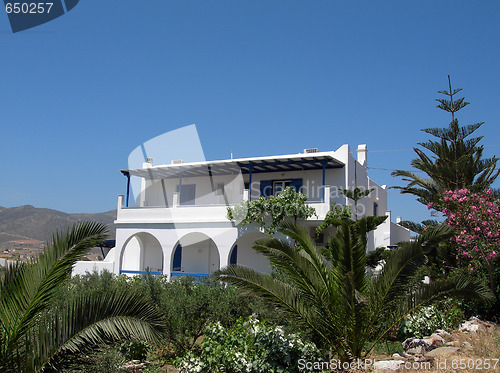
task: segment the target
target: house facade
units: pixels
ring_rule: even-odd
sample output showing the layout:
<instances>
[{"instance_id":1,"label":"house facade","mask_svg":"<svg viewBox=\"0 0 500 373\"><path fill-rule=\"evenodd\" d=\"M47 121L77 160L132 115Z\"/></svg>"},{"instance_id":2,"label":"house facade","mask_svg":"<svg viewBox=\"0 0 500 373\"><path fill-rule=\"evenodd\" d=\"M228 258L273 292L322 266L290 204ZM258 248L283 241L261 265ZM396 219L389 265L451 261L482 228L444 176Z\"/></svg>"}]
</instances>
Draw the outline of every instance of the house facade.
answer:
<instances>
[{"instance_id":1,"label":"house facade","mask_svg":"<svg viewBox=\"0 0 500 373\"><path fill-rule=\"evenodd\" d=\"M270 270L268 260L251 248L256 240L266 236L257 225L243 225L227 219L227 207L264 196L277 195L288 186L308 196L307 204L315 209L316 215L301 223L322 246L324 238L315 236L315 228L322 223L332 204L349 205L354 214L353 202L340 193L340 189L373 189L369 196L358 201L358 216L375 215L388 215L388 219L369 235L368 251L381 247L391 247L402 241L410 240L410 231L391 221L390 211L387 211L387 186L379 186L367 176L367 145L358 145L356 158L352 157L349 145L344 145L335 151L319 152L315 149L307 149L297 154L186 163L177 159L166 165L154 165L151 158L141 168L121 171L128 179L127 194L118 196L116 227L116 245L101 262L78 262L74 269L73 274L106 269L116 274L135 275L149 271L154 274L163 274L173 279L182 276L204 277L229 264L241 264L266 273ZM135 206L130 205L129 189L130 177L140 177L142 190Z\"/></svg>"}]
</instances>

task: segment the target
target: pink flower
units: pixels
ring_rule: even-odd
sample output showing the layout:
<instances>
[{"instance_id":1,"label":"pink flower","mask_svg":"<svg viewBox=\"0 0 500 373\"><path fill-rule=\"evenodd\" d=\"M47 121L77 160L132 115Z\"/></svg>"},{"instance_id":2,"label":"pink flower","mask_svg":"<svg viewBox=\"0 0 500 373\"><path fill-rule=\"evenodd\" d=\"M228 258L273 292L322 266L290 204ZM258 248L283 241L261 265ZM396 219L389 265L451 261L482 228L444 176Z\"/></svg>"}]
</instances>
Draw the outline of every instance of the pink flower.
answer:
<instances>
[{"instance_id":1,"label":"pink flower","mask_svg":"<svg viewBox=\"0 0 500 373\"><path fill-rule=\"evenodd\" d=\"M427 204L427 209L431 209L433 205L433 202L431 202Z\"/></svg>"}]
</instances>

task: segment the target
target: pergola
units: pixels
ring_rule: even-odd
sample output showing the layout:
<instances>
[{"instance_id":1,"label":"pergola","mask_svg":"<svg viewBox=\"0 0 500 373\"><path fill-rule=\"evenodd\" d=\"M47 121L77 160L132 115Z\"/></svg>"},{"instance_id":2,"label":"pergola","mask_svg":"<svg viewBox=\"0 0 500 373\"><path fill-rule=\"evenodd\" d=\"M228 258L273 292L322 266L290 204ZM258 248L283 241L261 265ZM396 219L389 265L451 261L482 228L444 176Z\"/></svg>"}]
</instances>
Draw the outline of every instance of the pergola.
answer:
<instances>
[{"instance_id":1,"label":"pergola","mask_svg":"<svg viewBox=\"0 0 500 373\"><path fill-rule=\"evenodd\" d=\"M252 174L259 173L280 172L322 169L323 200L324 198L325 174L325 169L336 168L342 168L344 163L334 158L330 152L317 153L275 156L269 157L245 158L203 162L182 163L176 164L154 166L147 168L121 170L122 174L127 177L127 185L126 206L128 206L130 187L130 177L135 176L143 178L147 180L153 180L173 178L179 178L179 194L181 191L182 177L209 176L212 183L212 176L219 175L228 175L238 173L249 174L249 199L251 195Z\"/></svg>"}]
</instances>

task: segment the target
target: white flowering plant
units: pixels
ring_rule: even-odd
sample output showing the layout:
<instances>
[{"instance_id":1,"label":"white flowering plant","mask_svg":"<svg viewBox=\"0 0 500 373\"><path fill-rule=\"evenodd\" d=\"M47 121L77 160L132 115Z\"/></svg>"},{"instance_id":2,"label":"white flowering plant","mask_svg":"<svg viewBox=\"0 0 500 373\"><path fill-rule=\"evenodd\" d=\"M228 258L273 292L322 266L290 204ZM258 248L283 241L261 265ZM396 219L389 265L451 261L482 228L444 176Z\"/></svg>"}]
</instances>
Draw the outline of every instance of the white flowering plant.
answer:
<instances>
[{"instance_id":1,"label":"white flowering plant","mask_svg":"<svg viewBox=\"0 0 500 373\"><path fill-rule=\"evenodd\" d=\"M423 307L405 317L400 327L399 336L402 339L413 337L420 338L430 335L438 329L451 330L459 325L463 318L463 313L458 306L449 300L446 300L440 304Z\"/></svg>"},{"instance_id":2,"label":"white flowering plant","mask_svg":"<svg viewBox=\"0 0 500 373\"><path fill-rule=\"evenodd\" d=\"M247 319L239 319L231 329L223 328L220 323L213 323L208 325L205 331L204 339L201 343L199 352L190 351L184 356L176 360L176 365L180 373L191 373L195 372L208 373L218 372L245 373L275 373L299 371L298 362L301 358L310 361L321 361L321 353L314 344L303 342L299 336L292 334L286 334L281 327L273 326L260 321L253 316Z\"/></svg>"}]
</instances>

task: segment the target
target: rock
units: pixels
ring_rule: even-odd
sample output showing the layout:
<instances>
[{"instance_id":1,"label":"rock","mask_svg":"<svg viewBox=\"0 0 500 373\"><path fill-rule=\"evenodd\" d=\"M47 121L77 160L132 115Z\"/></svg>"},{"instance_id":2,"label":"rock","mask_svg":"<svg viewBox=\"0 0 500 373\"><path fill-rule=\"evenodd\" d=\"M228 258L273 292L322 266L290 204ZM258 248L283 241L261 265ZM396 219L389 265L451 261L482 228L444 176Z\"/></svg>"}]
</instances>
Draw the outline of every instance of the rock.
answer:
<instances>
[{"instance_id":1,"label":"rock","mask_svg":"<svg viewBox=\"0 0 500 373\"><path fill-rule=\"evenodd\" d=\"M435 331L433 335L435 334L439 336L445 340L446 341L451 341L453 337L452 336L451 334L444 330L439 329Z\"/></svg>"},{"instance_id":2,"label":"rock","mask_svg":"<svg viewBox=\"0 0 500 373\"><path fill-rule=\"evenodd\" d=\"M414 356L417 355L423 355L426 351L425 347L423 346L419 346L417 347L411 348L406 351L407 354L410 355Z\"/></svg>"},{"instance_id":3,"label":"rock","mask_svg":"<svg viewBox=\"0 0 500 373\"><path fill-rule=\"evenodd\" d=\"M477 323L473 321L466 321L460 325L459 330L461 332L476 332L480 329L480 325Z\"/></svg>"},{"instance_id":4,"label":"rock","mask_svg":"<svg viewBox=\"0 0 500 373\"><path fill-rule=\"evenodd\" d=\"M392 358L397 359L404 359L405 357L398 353L394 353L392 356Z\"/></svg>"},{"instance_id":5,"label":"rock","mask_svg":"<svg viewBox=\"0 0 500 373\"><path fill-rule=\"evenodd\" d=\"M473 348L472 344L466 341L462 343L461 346L467 348L467 349L471 349Z\"/></svg>"},{"instance_id":6,"label":"rock","mask_svg":"<svg viewBox=\"0 0 500 373\"><path fill-rule=\"evenodd\" d=\"M440 347L431 351L426 354L426 357L439 358L447 357L455 354L461 349L457 347Z\"/></svg>"},{"instance_id":7,"label":"rock","mask_svg":"<svg viewBox=\"0 0 500 373\"><path fill-rule=\"evenodd\" d=\"M451 342L447 342L446 345L448 347L460 347L460 342L458 341L449 341Z\"/></svg>"},{"instance_id":8,"label":"rock","mask_svg":"<svg viewBox=\"0 0 500 373\"><path fill-rule=\"evenodd\" d=\"M465 322L460 325L459 330L461 332L476 332L480 330L485 331L489 328L494 327L494 324L482 321L476 317L472 317L467 321Z\"/></svg>"},{"instance_id":9,"label":"rock","mask_svg":"<svg viewBox=\"0 0 500 373\"><path fill-rule=\"evenodd\" d=\"M429 361L429 362L433 361L433 359L432 357L424 356L415 356L413 360L413 361L418 362L425 362Z\"/></svg>"},{"instance_id":10,"label":"rock","mask_svg":"<svg viewBox=\"0 0 500 373\"><path fill-rule=\"evenodd\" d=\"M138 360L134 360L124 365L119 367L120 371L130 372L133 373L146 369L149 364L149 363L146 362L142 363Z\"/></svg>"},{"instance_id":11,"label":"rock","mask_svg":"<svg viewBox=\"0 0 500 373\"><path fill-rule=\"evenodd\" d=\"M441 337L437 336L433 338L430 337L422 339L416 338L410 338L405 340L402 344L402 348L406 351L416 348L422 348L423 352L432 350L437 347L444 346L444 341Z\"/></svg>"},{"instance_id":12,"label":"rock","mask_svg":"<svg viewBox=\"0 0 500 373\"><path fill-rule=\"evenodd\" d=\"M402 346L403 350L407 351L414 348L422 346L425 346L426 348L430 346L426 340L417 338L407 338L402 344Z\"/></svg>"},{"instance_id":13,"label":"rock","mask_svg":"<svg viewBox=\"0 0 500 373\"><path fill-rule=\"evenodd\" d=\"M381 361L377 361L373 364L373 368L375 369L386 370L393 370L395 371L399 369L400 365L405 363L405 361L403 360L383 360Z\"/></svg>"},{"instance_id":14,"label":"rock","mask_svg":"<svg viewBox=\"0 0 500 373\"><path fill-rule=\"evenodd\" d=\"M424 339L424 340L428 346L437 347L442 347L445 345L445 341L442 337L437 334L433 334L429 337Z\"/></svg>"}]
</instances>

